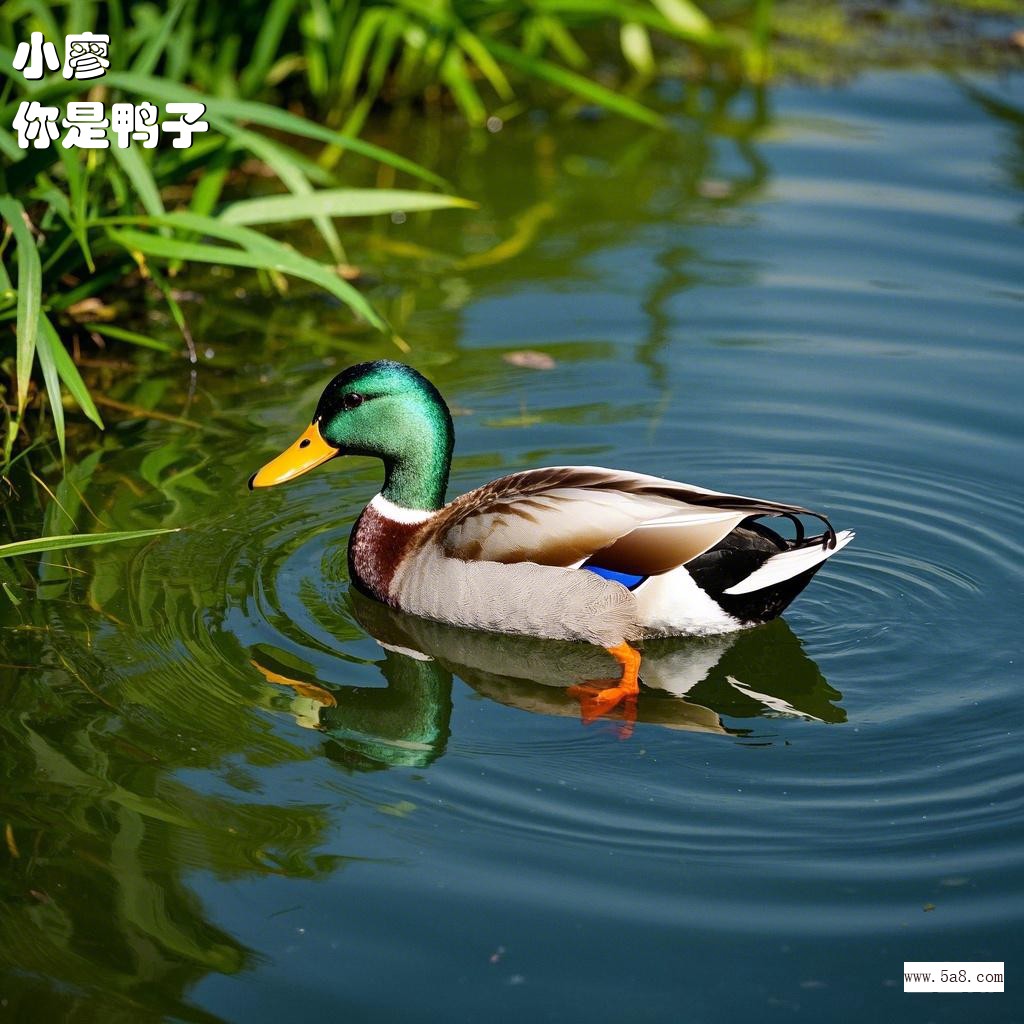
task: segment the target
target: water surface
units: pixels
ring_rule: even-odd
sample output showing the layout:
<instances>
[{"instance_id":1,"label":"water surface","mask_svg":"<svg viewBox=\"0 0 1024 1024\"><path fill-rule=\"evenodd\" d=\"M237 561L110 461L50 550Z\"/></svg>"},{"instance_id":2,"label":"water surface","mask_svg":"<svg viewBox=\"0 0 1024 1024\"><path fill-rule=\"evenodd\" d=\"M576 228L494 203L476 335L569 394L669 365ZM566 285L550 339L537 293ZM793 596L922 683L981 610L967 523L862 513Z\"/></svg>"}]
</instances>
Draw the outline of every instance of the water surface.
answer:
<instances>
[{"instance_id":1,"label":"water surface","mask_svg":"<svg viewBox=\"0 0 1024 1024\"><path fill-rule=\"evenodd\" d=\"M1013 1020L1024 911L1024 831L1019 684L1024 132L998 101L1024 106L1022 78L961 82L930 73L869 74L846 88L703 97L665 135L600 117L555 127L528 115L491 137L467 137L446 121L425 126L410 154L431 161L482 209L351 226L348 255L457 413L453 493L521 467L574 462L618 466L818 508L858 533L779 622L731 637L650 645L635 728L614 720L583 726L563 684L602 673L600 651L466 634L392 614L350 593L343 565L347 531L380 480L372 462L343 459L284 488L250 495L245 478L303 429L325 380L352 360L401 354L350 325L346 314L300 286L277 298L252 279L213 275L190 282L189 316L203 357L196 377L160 358L108 377L110 398L169 419L115 413L100 446L75 463L48 512L48 530L182 526L164 539L30 562L39 597L1 606L3 766L3 1011L15 1018L97 1020L711 1020L963 1020L963 999L902 994L903 960L1006 960L1008 994L973 998L971 1019ZM529 349L551 357L550 369L516 366L503 358Z\"/></svg>"}]
</instances>

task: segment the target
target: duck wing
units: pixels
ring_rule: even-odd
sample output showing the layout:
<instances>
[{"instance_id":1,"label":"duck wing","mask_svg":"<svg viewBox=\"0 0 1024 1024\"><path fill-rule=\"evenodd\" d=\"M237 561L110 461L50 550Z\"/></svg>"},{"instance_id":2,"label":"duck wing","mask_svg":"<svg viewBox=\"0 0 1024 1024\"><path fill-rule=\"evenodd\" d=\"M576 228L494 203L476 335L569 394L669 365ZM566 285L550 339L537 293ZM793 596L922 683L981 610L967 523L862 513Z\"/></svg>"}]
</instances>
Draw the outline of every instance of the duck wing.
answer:
<instances>
[{"instance_id":1,"label":"duck wing","mask_svg":"<svg viewBox=\"0 0 1024 1024\"><path fill-rule=\"evenodd\" d=\"M572 568L597 557L603 568L646 575L661 573L688 562L714 546L747 518L784 515L797 522L801 539L804 531L797 517L805 514L826 522L825 544L834 541L834 532L824 517L798 506L718 492L647 475L595 467L552 467L516 473L499 479L453 501L439 513L433 533L448 556L464 560L509 563L527 562Z\"/></svg>"}]
</instances>

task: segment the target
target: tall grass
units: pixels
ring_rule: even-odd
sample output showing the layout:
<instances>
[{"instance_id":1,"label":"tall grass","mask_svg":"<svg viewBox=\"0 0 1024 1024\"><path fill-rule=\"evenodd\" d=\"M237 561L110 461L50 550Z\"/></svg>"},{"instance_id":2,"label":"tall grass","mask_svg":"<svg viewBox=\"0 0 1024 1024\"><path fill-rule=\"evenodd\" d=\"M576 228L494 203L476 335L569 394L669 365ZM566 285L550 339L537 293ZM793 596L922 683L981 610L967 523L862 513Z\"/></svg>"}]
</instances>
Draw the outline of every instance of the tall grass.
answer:
<instances>
[{"instance_id":1,"label":"tall grass","mask_svg":"<svg viewBox=\"0 0 1024 1024\"><path fill-rule=\"evenodd\" d=\"M65 445L63 390L101 428L102 418L67 348L69 339L94 333L129 344L167 350L167 344L130 326L94 319L99 300L131 276L153 282L189 347L192 342L170 280L187 263L253 268L275 279L288 274L328 290L369 326L391 334L386 320L339 271L345 258L336 218L469 205L429 170L358 137L374 103L449 98L471 123L483 123L492 111L513 112L523 84L537 83L650 125L661 119L635 98L595 81L582 39L593 33L615 36L625 61L640 79L655 69L655 37L682 41L707 57L747 52L757 39L723 32L690 0L270 0L212 4L197 0L175 0L164 8L119 0L72 0L60 7L37 0L7 0L0 22L0 257L0 387L6 377L0 470L9 463L20 438L28 439L26 415L46 404L61 453ZM10 127L22 102L33 100L60 107L87 94L106 103L200 101L211 130L195 137L192 148L120 149L20 149ZM65 34L90 30L110 33L112 69L98 81L66 81L55 72L34 83L12 69L15 47L35 29L60 47ZM384 190L343 189L335 169L342 154L390 166L406 187ZM261 226L310 219L323 238L331 262L314 260L263 232ZM245 159L254 157L276 177L281 194L229 201L224 190ZM185 185L187 200L168 210L165 196Z\"/></svg>"},{"instance_id":2,"label":"tall grass","mask_svg":"<svg viewBox=\"0 0 1024 1024\"><path fill-rule=\"evenodd\" d=\"M180 19L188 4L179 0L146 33L124 31L119 45L112 46L114 69L101 80L106 106L123 99L157 103L193 98L205 104L211 131L197 137L192 148L80 150L60 147L20 150L8 128L22 102L32 99L60 107L95 84L53 76L31 83L12 69L13 43L39 28L51 39L86 28L108 28L114 42L120 17L118 4L69 5L59 25L46 5L25 2L0 41L0 68L9 76L0 94L0 143L5 159L0 182L0 255L0 321L14 324L12 365L5 365L9 382L1 463L6 464L23 429L36 368L49 404L56 439L63 453L65 438L62 385L90 420L102 427L101 417L62 339L77 331L93 331L133 344L166 349L166 343L118 325L90 322L90 303L132 273L141 273L155 283L187 339L187 327L169 278L185 262L212 263L296 276L326 289L372 326L387 333L388 324L334 266L305 256L248 225L271 220L310 218L316 223L336 263L344 256L333 216L466 205L445 192L396 190L381 193L338 189L333 175L315 165L295 148L297 138L313 140L389 165L413 182L444 186L434 174L397 155L268 104L197 92L170 77L184 28ZM287 193L267 210L268 198L224 203L223 191L231 170L249 155L270 168ZM185 208L168 212L162 197L166 187L186 182L201 173Z\"/></svg>"}]
</instances>

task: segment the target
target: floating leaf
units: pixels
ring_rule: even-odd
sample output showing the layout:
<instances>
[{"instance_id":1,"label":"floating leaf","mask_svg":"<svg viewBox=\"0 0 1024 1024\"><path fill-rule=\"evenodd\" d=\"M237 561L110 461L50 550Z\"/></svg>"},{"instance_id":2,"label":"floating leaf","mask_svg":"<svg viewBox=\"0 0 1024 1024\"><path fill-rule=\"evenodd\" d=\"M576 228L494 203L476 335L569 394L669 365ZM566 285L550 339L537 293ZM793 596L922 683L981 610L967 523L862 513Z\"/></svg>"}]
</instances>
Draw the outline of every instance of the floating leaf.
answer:
<instances>
[{"instance_id":1,"label":"floating leaf","mask_svg":"<svg viewBox=\"0 0 1024 1024\"><path fill-rule=\"evenodd\" d=\"M502 356L503 361L512 365L519 367L541 370L552 370L557 364L553 357L545 353L534 350L521 350L508 353Z\"/></svg>"},{"instance_id":2,"label":"floating leaf","mask_svg":"<svg viewBox=\"0 0 1024 1024\"><path fill-rule=\"evenodd\" d=\"M377 810L383 814L400 818L407 817L410 813L416 809L416 804L406 800L402 800L392 804L381 804L377 805Z\"/></svg>"}]
</instances>

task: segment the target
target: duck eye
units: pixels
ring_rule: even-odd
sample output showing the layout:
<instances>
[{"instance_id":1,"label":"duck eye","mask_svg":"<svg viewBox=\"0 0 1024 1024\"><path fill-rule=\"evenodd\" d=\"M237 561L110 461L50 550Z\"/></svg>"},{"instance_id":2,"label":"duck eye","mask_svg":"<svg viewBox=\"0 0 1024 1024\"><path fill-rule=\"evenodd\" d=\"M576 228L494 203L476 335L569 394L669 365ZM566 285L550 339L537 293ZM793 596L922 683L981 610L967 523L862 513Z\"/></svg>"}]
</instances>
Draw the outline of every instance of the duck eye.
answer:
<instances>
[{"instance_id":1,"label":"duck eye","mask_svg":"<svg viewBox=\"0 0 1024 1024\"><path fill-rule=\"evenodd\" d=\"M343 396L342 403L344 410L350 410L356 408L364 401L363 396L357 393L350 393Z\"/></svg>"}]
</instances>

